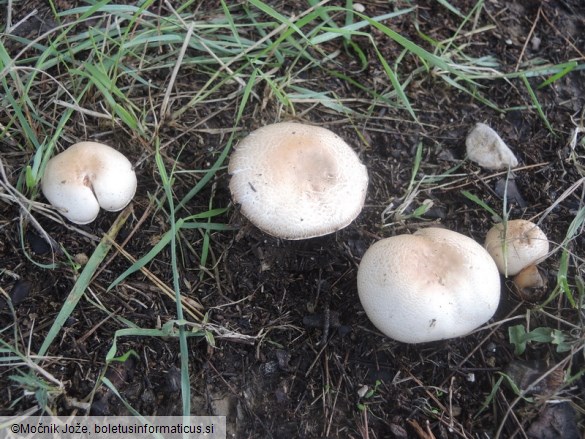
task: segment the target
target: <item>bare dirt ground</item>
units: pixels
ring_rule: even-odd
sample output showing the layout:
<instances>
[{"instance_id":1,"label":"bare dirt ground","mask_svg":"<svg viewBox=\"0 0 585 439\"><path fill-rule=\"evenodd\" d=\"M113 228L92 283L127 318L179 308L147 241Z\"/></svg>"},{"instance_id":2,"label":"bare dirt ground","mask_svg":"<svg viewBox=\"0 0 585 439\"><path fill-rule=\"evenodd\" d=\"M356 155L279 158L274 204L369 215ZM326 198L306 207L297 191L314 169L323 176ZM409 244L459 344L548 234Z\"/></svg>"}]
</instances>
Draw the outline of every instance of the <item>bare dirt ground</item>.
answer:
<instances>
[{"instance_id":1,"label":"bare dirt ground","mask_svg":"<svg viewBox=\"0 0 585 439\"><path fill-rule=\"evenodd\" d=\"M549 286L536 299L519 297L509 280L503 279L502 302L489 327L462 338L418 345L403 344L384 337L370 324L357 298L356 273L362 254L378 239L438 224L482 241L493 220L488 212L462 194L467 190L501 213L507 173L488 172L465 160L465 136L477 121L488 123L509 143L520 161L507 190L511 218L533 218L553 207L540 224L553 243L561 243L583 200L582 187L565 198L558 198L584 176L583 143L572 149L570 141L576 127L583 126L585 74L581 69L538 91L538 99L555 133L548 130L520 79L480 81L481 94L505 111L499 111L448 85L433 73L416 76L406 89L420 123L412 121L404 110L371 109L369 118L344 117L323 105L297 103L295 114L282 107L269 88L258 87L238 130L238 138L263 125L284 119L317 124L335 131L353 146L369 169L370 181L365 209L355 222L337 233L303 241L283 241L267 235L250 225L231 202L225 168L189 204L189 213L230 206L221 220L234 230L209 233L184 231L178 243L181 286L186 296L201 302L212 324L231 332L224 337L217 333L214 347L203 337L189 338L193 414L226 414L230 436L241 438L485 438L489 437L578 438L585 429L585 386L583 350L558 352L554 343L529 343L525 352L517 355L507 333L510 326L526 323L526 314L552 293L561 261L558 251L541 265ZM112 314L143 328L156 328L175 317L175 303L141 273L131 275L113 290L105 290L131 263L114 250L115 258L101 268L81 301L42 366L63 384L63 391L48 403L57 414L71 414L87 403L94 414L127 414L126 408L111 391L96 386L104 372L135 410L146 415L181 414L179 349L176 338L130 337L118 339L118 354L134 350L137 356L106 368L104 360L120 323ZM20 224L18 205L0 202L0 286L14 301L15 317L5 305L0 311L1 338L36 353L79 274L67 262L54 269L44 269L33 262L67 261L67 255L54 255L33 228ZM494 56L501 71L511 73L528 60L542 59L555 64L574 59L585 61L585 6L581 1L559 0L516 2L486 0L475 28L484 30L466 36L464 52L473 57ZM116 240L135 258L145 255L168 229L168 219L152 200L160 195L156 165L143 141L109 124L87 121L67 127L62 146L90 137L115 145L135 162L140 186L133 203L133 214ZM180 171L210 168L225 144L238 105L234 100L192 109L162 127L164 162ZM428 38L441 42L452 35L461 21L435 1L415 2L416 14L389 20L392 29L432 51ZM81 233L41 217L42 227L72 255L89 255L118 214L104 213ZM336 68L372 89L386 88L381 65L368 42L354 39L369 60L364 67L353 49L337 39L328 43L340 51ZM530 328L547 327L562 330L583 343L583 314L560 293L540 312L531 313ZM304 81L347 100L358 110L370 106L361 88L317 69L302 72ZM22 413L36 403L23 384L9 378L17 370L11 366L0 370L0 415ZM420 141L423 155L416 179L452 172L454 176L421 186L402 216L395 215L411 179L415 154ZM31 157L15 146L21 139L3 138L0 149L11 182ZM527 384L553 368L552 378L525 400L499 380L504 372ZM575 257L567 282L575 286L582 278L585 237L581 233L566 246ZM164 282L172 284L169 248L146 267ZM196 172L178 174L173 188L179 200L199 181ZM363 2L370 17L412 4L408 2ZM395 61L403 49L374 29L385 59ZM206 80L188 72L176 80L177 96ZM300 13L306 6L296 2L270 3L283 14ZM212 18L219 5L202 1L196 12L201 19ZM433 206L421 218L408 215L427 199ZM208 238L211 250L203 270L198 250ZM421 62L407 55L399 68L412 72ZM292 60L284 60L280 73L299 68ZM469 10L475 2L452 1L460 10ZM170 72L152 72L152 81L163 81ZM223 93L228 97L239 85L226 83ZM18 3L16 19L26 15L26 6ZM527 78L534 89L544 78ZM0 115L3 127L11 123L5 114ZM113 314L99 310L96 301Z\"/></svg>"}]
</instances>

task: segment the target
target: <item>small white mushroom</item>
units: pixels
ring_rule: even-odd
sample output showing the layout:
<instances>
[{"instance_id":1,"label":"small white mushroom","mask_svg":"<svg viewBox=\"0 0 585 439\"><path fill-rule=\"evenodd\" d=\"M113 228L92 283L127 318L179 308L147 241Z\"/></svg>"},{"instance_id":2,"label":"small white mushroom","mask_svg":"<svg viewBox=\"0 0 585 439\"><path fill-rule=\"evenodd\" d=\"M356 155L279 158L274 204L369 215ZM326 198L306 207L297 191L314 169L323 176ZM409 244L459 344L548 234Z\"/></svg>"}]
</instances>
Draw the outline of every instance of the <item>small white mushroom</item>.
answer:
<instances>
[{"instance_id":1,"label":"small white mushroom","mask_svg":"<svg viewBox=\"0 0 585 439\"><path fill-rule=\"evenodd\" d=\"M471 160L477 163L482 167L492 170L498 170L502 169L513 168L518 165L518 161L514 154L498 134L491 128L487 125L482 123L477 123L468 135L466 139L467 156Z\"/></svg>"},{"instance_id":2,"label":"small white mushroom","mask_svg":"<svg viewBox=\"0 0 585 439\"><path fill-rule=\"evenodd\" d=\"M362 209L366 194L368 180L367 169L360 161L357 155L343 139L325 128L294 123L279 123L265 126L251 133L238 144L229 162L228 171L231 175L230 188L234 201L240 205L242 213L259 228L270 235L287 239L302 239L324 235L344 228L354 220Z\"/></svg>"},{"instance_id":3,"label":"small white mushroom","mask_svg":"<svg viewBox=\"0 0 585 439\"><path fill-rule=\"evenodd\" d=\"M456 232L438 228L425 228L411 235L400 235L384 239L374 244L366 251L359 266L357 280L360 300L369 319L380 331L389 337L405 343L418 343L451 338L465 335L489 320L495 312L499 304L501 283L498 270L493 260L483 247L472 239Z\"/></svg>"},{"instance_id":4,"label":"small white mushroom","mask_svg":"<svg viewBox=\"0 0 585 439\"><path fill-rule=\"evenodd\" d=\"M51 204L59 209L67 219L76 224L86 224L91 222L97 217L100 207L109 211L118 211L124 208L132 199L136 191L137 181L135 173L129 160L121 153L106 145L94 142L81 142L71 146L63 152L53 157L47 164L42 178L41 187L44 195Z\"/></svg>"},{"instance_id":5,"label":"small white mushroom","mask_svg":"<svg viewBox=\"0 0 585 439\"><path fill-rule=\"evenodd\" d=\"M543 261L548 256L549 248L549 242L543 231L535 224L526 220L519 219L497 224L488 231L485 241L485 248L492 256L501 274L514 276L522 270L530 265L537 264Z\"/></svg>"}]
</instances>

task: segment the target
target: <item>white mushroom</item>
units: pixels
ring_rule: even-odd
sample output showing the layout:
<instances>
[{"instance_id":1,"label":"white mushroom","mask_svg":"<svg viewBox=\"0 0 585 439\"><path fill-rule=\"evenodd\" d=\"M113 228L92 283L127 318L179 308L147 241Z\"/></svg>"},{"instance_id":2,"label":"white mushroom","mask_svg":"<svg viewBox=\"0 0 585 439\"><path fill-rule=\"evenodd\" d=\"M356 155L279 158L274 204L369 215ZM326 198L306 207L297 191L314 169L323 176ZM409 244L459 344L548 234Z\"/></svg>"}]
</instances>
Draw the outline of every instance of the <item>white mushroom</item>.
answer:
<instances>
[{"instance_id":1,"label":"white mushroom","mask_svg":"<svg viewBox=\"0 0 585 439\"><path fill-rule=\"evenodd\" d=\"M465 335L489 320L497 309L500 297L500 277L495 263L483 247L472 239L456 232L438 228L425 228L411 235L400 235L384 239L372 245L365 253L358 269L357 283L360 300L369 319L380 331L389 337L405 343L418 343L451 338Z\"/></svg>"},{"instance_id":2,"label":"white mushroom","mask_svg":"<svg viewBox=\"0 0 585 439\"><path fill-rule=\"evenodd\" d=\"M263 127L253 132L239 143L230 160L228 170L231 175L230 188L234 201L240 204L242 213L261 230L273 236L289 239L302 239L324 235L343 228L352 222L360 212L364 203L368 181L367 170L351 147L337 135L325 128L293 123L278 123Z\"/></svg>"},{"instance_id":3,"label":"white mushroom","mask_svg":"<svg viewBox=\"0 0 585 439\"><path fill-rule=\"evenodd\" d=\"M548 256L549 246L549 242L543 231L535 224L526 220L519 219L497 224L488 231L485 241L485 247L494 260L500 272L505 275L515 275L528 266L542 262Z\"/></svg>"},{"instance_id":4,"label":"white mushroom","mask_svg":"<svg viewBox=\"0 0 585 439\"><path fill-rule=\"evenodd\" d=\"M135 173L129 160L121 153L106 145L94 142L81 142L71 146L63 152L55 156L47 163L41 183L43 193L50 203L61 210L64 216L72 222L78 224L86 224L91 222L97 217L100 207L109 211L117 211L123 209L132 199L136 191L137 181Z\"/></svg>"}]
</instances>

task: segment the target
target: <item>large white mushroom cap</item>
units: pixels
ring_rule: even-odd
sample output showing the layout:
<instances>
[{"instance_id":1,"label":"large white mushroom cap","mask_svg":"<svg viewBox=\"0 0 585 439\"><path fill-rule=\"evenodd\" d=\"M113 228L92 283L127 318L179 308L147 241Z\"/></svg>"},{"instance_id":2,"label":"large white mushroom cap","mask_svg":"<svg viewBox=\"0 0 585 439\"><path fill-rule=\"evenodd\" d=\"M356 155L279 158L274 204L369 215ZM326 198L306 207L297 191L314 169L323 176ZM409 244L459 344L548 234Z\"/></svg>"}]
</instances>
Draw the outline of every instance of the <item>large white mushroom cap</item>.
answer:
<instances>
[{"instance_id":1,"label":"large white mushroom cap","mask_svg":"<svg viewBox=\"0 0 585 439\"><path fill-rule=\"evenodd\" d=\"M86 224L91 222L97 217L100 207L109 211L117 211L123 209L132 199L136 191L137 181L135 173L129 160L121 153L106 145L94 142L81 142L71 146L63 152L55 156L47 163L41 183L43 193L50 203L61 210L64 216L72 222L78 224Z\"/></svg>"},{"instance_id":2,"label":"large white mushroom cap","mask_svg":"<svg viewBox=\"0 0 585 439\"><path fill-rule=\"evenodd\" d=\"M497 224L488 231L485 242L485 247L493 258L501 273L505 275L515 275L528 266L542 262L548 256L549 248L549 242L543 231L535 224L530 221L519 219Z\"/></svg>"},{"instance_id":3,"label":"large white mushroom cap","mask_svg":"<svg viewBox=\"0 0 585 439\"><path fill-rule=\"evenodd\" d=\"M351 147L337 135L324 128L294 123L279 123L265 126L253 132L239 143L230 160L228 170L231 175L230 188L234 201L240 204L242 213L261 230L273 236L289 239L301 239L325 235L345 227L355 219L363 207L368 183L367 170Z\"/></svg>"},{"instance_id":4,"label":"large white mushroom cap","mask_svg":"<svg viewBox=\"0 0 585 439\"><path fill-rule=\"evenodd\" d=\"M489 320L497 309L500 298L500 277L494 261L483 247L472 239L456 232L438 228L425 228L411 235L400 235L384 239L374 244L366 251L359 266L357 280L359 297L367 316L380 331L389 337L405 343L419 343L451 338L465 335Z\"/></svg>"}]
</instances>

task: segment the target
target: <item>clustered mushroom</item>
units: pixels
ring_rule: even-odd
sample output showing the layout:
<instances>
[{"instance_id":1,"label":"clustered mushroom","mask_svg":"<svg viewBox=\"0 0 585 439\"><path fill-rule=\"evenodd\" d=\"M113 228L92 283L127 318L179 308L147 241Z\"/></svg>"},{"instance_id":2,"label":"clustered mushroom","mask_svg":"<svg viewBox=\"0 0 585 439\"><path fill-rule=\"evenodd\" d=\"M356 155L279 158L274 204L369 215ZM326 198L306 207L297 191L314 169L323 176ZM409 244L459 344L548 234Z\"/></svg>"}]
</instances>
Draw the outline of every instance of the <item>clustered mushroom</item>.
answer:
<instances>
[{"instance_id":1,"label":"clustered mushroom","mask_svg":"<svg viewBox=\"0 0 585 439\"><path fill-rule=\"evenodd\" d=\"M41 183L43 193L49 202L60 210L65 217L70 221L77 224L86 224L92 222L98 215L100 207L108 211L118 211L124 208L132 199L136 191L137 181L132 165L124 155L111 147L100 143L92 142L81 142L71 146L61 153L55 156L47 163Z\"/></svg>"},{"instance_id":2,"label":"clustered mushroom","mask_svg":"<svg viewBox=\"0 0 585 439\"><path fill-rule=\"evenodd\" d=\"M494 315L499 303L501 282L499 273L515 274L543 259L548 251L548 241L537 233L541 230L527 222L510 221L504 226L496 226L488 235L485 248L470 238L455 232L438 228L422 229L411 235L401 235L381 240L367 250L359 266L357 280L359 297L366 314L375 326L387 336L406 343L418 343L463 336L488 321ZM294 123L278 123L258 128L240 142L230 160L228 171L231 175L230 190L242 213L257 227L268 234L285 239L302 239L320 236L343 228L356 218L363 206L368 182L367 170L354 152L339 136L324 128ZM489 146L502 146L503 141L479 123L469 138L480 140L481 152ZM505 155L507 168L518 163L509 150L502 147L497 152ZM520 235L511 234L518 227ZM533 274L526 272L526 279Z\"/></svg>"},{"instance_id":3,"label":"clustered mushroom","mask_svg":"<svg viewBox=\"0 0 585 439\"><path fill-rule=\"evenodd\" d=\"M549 242L539 226L524 220L512 220L494 226L486 235L485 248L469 237L450 230L433 227L422 229L410 235L398 235L378 241L366 251L358 268L357 282L359 298L368 318L385 335L405 343L427 342L465 335L489 320L495 313L500 297L500 273L534 279L534 266L548 256ZM229 162L230 190L242 213L261 230L273 236L288 239L304 239L331 233L345 227L358 216L364 204L368 182L367 170L351 147L337 135L325 128L295 123L277 123L256 129L239 143ZM130 202L136 190L137 180L131 164L123 154L106 145L93 142L80 142L52 158L47 164L42 181L42 190L46 198L72 222L82 225L93 221L101 208L111 211L121 210Z\"/></svg>"}]
</instances>

